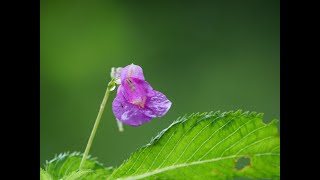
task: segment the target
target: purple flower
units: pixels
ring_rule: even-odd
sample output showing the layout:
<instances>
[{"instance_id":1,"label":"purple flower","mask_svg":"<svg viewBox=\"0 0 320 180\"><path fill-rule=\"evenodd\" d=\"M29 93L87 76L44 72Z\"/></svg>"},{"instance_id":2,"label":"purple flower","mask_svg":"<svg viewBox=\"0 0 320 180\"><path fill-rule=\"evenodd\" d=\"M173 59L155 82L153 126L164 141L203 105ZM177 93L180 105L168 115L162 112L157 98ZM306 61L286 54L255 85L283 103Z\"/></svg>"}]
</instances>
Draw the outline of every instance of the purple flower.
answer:
<instances>
[{"instance_id":1,"label":"purple flower","mask_svg":"<svg viewBox=\"0 0 320 180\"><path fill-rule=\"evenodd\" d=\"M150 84L146 81L144 77L142 68L137 65L132 64L123 68L120 75L121 84L118 88L117 94L112 104L112 109L114 114L118 121L119 121L132 126L139 126L152 120L152 118L164 116L171 106L171 101L167 99L165 95L160 92L153 89Z\"/></svg>"}]
</instances>

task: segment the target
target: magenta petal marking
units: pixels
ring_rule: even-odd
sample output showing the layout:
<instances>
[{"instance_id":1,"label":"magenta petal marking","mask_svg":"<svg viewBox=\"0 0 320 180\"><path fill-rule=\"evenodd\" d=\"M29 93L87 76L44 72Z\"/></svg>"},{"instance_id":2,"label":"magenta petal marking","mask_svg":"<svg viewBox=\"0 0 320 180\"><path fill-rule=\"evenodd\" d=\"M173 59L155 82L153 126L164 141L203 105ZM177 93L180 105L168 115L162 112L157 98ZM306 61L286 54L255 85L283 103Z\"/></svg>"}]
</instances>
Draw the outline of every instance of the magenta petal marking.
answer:
<instances>
[{"instance_id":1,"label":"magenta petal marking","mask_svg":"<svg viewBox=\"0 0 320 180\"><path fill-rule=\"evenodd\" d=\"M121 92L121 91L118 90L118 91L117 95L112 104L112 109L114 114L118 120L126 124L133 126L138 126L145 123L150 121L151 119L151 117L145 116L143 112L143 108L140 107L136 105L134 105L128 102L127 101L123 96ZM120 85L119 89L121 88L121 86Z\"/></svg>"},{"instance_id":2,"label":"magenta petal marking","mask_svg":"<svg viewBox=\"0 0 320 180\"><path fill-rule=\"evenodd\" d=\"M147 96L146 95L146 91L144 87L144 81L134 78L128 78L123 81L122 86L123 88L121 89L123 94L123 95L129 103L140 106L140 107L144 107L145 105L146 100Z\"/></svg>"}]
</instances>

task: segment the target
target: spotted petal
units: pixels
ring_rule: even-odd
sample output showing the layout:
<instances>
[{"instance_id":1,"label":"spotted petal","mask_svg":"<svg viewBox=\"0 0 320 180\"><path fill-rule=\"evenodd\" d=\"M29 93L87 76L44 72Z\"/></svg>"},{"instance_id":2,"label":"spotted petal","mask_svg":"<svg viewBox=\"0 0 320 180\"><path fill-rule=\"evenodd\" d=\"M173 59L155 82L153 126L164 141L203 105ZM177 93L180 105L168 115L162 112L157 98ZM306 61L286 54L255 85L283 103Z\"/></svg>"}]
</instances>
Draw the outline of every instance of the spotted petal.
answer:
<instances>
[{"instance_id":1,"label":"spotted petal","mask_svg":"<svg viewBox=\"0 0 320 180\"><path fill-rule=\"evenodd\" d=\"M123 86L122 88L121 84L118 89L117 95L112 104L112 108L113 112L118 120L126 124L133 126L138 126L144 123L149 122L152 118L145 115L144 113L144 109L136 105L129 103L124 97L122 93Z\"/></svg>"},{"instance_id":2,"label":"spotted petal","mask_svg":"<svg viewBox=\"0 0 320 180\"><path fill-rule=\"evenodd\" d=\"M135 105L140 105L138 106L143 107L145 106L146 98L146 91L144 85L145 83L146 82L135 78L128 78L123 81L123 82L121 86L122 88L120 89L122 93L122 94L128 102Z\"/></svg>"}]
</instances>

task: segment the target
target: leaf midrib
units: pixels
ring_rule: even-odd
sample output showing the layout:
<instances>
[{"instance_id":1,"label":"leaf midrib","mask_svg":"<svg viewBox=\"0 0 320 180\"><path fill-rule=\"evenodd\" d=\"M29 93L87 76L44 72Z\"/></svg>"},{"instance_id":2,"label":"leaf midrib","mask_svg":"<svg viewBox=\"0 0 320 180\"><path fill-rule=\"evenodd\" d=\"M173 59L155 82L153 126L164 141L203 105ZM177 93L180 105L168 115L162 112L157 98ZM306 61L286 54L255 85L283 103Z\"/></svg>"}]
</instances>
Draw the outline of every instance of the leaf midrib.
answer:
<instances>
[{"instance_id":1,"label":"leaf midrib","mask_svg":"<svg viewBox=\"0 0 320 180\"><path fill-rule=\"evenodd\" d=\"M140 175L134 176L130 176L123 178L119 178L116 180L125 180L140 179L144 178L160 173L171 170L183 167L191 166L196 165L208 163L218 161L235 158L246 156L249 154L243 154L241 155L233 155L229 156L221 157L205 160L192 162L190 163L184 163L166 167L164 168L156 169L150 172L145 173ZM281 154L277 153L268 152L264 153L253 154L250 156L278 156Z\"/></svg>"},{"instance_id":2,"label":"leaf midrib","mask_svg":"<svg viewBox=\"0 0 320 180\"><path fill-rule=\"evenodd\" d=\"M162 163L155 169L150 172L151 167L154 165L154 161L147 171L148 172L142 173L144 174L137 175L137 173L141 166L150 154L150 152L154 146L150 149L148 154L147 155L147 156L137 169L136 169L134 173L127 177L120 178L116 178L120 180L131 179L139 179L148 177L157 174L182 167L187 167L200 164L223 160L233 158L247 156L248 154L243 155L239 155L240 151L241 152L248 147L270 138L274 137L275 136L270 136L265 139L265 138L260 141L253 143L252 143L239 151L236 154L224 157L222 156L225 151L222 153L220 157L211 159L203 160L201 160L204 156L197 161L188 163L186 162L180 164L176 164L177 160L175 163L170 166L165 167L161 168L161 167L176 147L178 143L180 143L181 139L176 143L174 147L170 152ZM252 121L254 119L252 119L243 124L238 128L234 130L235 131L222 140L217 143L214 147L218 144L231 137L240 129L248 123ZM267 127L270 125L274 124L274 122L271 122L265 125L254 130L252 131L245 135L247 136L241 138L242 141L244 139L255 132L259 130ZM218 119L221 118L221 114L203 127L191 141L191 142L206 128L213 122ZM132 166L126 171L125 175L130 171L137 162L139 158L147 148L145 148L139 153L138 157ZM279 154L271 153L276 149L276 147L273 151L257 154L249 154L253 156L268 155L281 155ZM217 130L215 132L219 131L220 130L227 124L235 118L233 116L229 121L225 122L225 124ZM167 144L171 139L172 135L174 135L176 131L174 131L166 142L165 144ZM236 144L240 143L238 141L228 148L231 149ZM189 131L189 130L193 128L191 127L188 131L184 133L182 137L184 137ZM157 155L158 158L159 154L160 153L161 153L163 149L163 147ZM189 143L187 147L186 147L184 151L186 150L191 143ZM180 155L179 160L184 153L184 152Z\"/></svg>"}]
</instances>

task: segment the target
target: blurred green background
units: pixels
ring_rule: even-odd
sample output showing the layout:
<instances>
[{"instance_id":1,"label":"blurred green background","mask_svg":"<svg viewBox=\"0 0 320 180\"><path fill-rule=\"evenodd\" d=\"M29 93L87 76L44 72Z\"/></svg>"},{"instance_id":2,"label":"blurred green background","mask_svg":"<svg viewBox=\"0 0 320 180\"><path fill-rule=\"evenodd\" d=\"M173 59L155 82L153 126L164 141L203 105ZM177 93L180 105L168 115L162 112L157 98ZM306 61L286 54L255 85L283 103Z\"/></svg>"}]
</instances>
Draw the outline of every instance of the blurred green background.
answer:
<instances>
[{"instance_id":1,"label":"blurred green background","mask_svg":"<svg viewBox=\"0 0 320 180\"><path fill-rule=\"evenodd\" d=\"M107 166L118 166L133 152L146 143L179 116L196 112L237 110L241 109L266 113L264 119L268 121L280 117L280 20L279 0L211 1L206 2L124 1L82 0L73 1L55 0L41 0L40 69L40 165L53 158L55 154L67 151L84 151L89 136L108 82L111 67L125 66L132 63L140 65L143 69L146 79L154 88L166 94L173 104L167 115L160 119L156 119L139 127L125 126L124 133L119 133L116 122L111 110L111 104L116 93L111 94L90 152L94 156Z\"/></svg>"}]
</instances>

